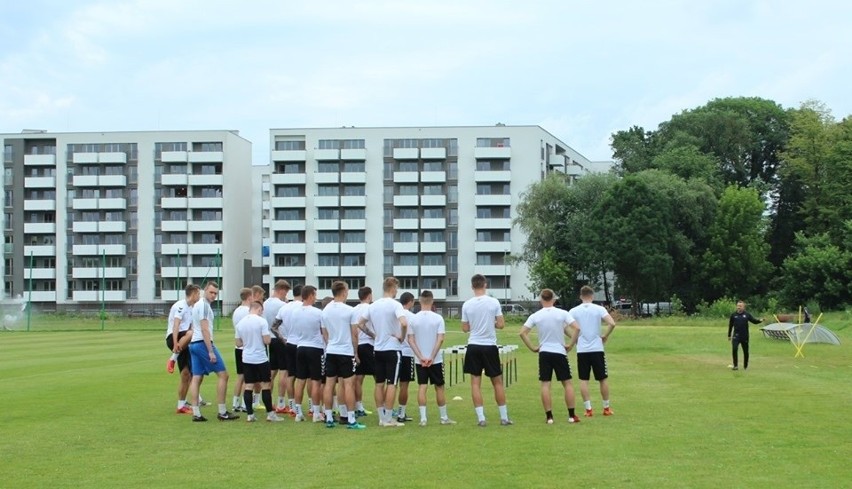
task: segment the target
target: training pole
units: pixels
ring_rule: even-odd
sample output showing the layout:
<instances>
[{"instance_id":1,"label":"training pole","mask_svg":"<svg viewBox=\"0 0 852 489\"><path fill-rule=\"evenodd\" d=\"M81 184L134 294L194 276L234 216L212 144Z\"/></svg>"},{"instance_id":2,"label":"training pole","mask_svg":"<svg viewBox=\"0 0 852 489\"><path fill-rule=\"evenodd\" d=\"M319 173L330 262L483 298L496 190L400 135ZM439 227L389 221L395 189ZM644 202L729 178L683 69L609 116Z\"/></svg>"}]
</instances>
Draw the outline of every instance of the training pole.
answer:
<instances>
[{"instance_id":1,"label":"training pole","mask_svg":"<svg viewBox=\"0 0 852 489\"><path fill-rule=\"evenodd\" d=\"M32 250L30 254L29 273L28 290L27 307L27 330L29 333L31 326L32 302L33 279L33 275L34 257Z\"/></svg>"},{"instance_id":2,"label":"training pole","mask_svg":"<svg viewBox=\"0 0 852 489\"><path fill-rule=\"evenodd\" d=\"M800 356L804 359L803 349L804 345L813 331L817 326L818 323L822 316L821 312L817 319L812 325L811 329L808 332L804 339L799 345L796 345L797 349L796 355L793 357L796 358Z\"/></svg>"},{"instance_id":3,"label":"training pole","mask_svg":"<svg viewBox=\"0 0 852 489\"><path fill-rule=\"evenodd\" d=\"M221 291L222 284L221 269L221 249L217 249L216 262L216 266L217 282ZM217 331L219 330L220 320L222 313L222 299L220 294L218 298L218 313L215 320L215 328Z\"/></svg>"},{"instance_id":4,"label":"training pole","mask_svg":"<svg viewBox=\"0 0 852 489\"><path fill-rule=\"evenodd\" d=\"M101 322L101 331L104 331L105 327L105 274L106 264L105 251L106 250L102 251L101 288L101 312L100 316Z\"/></svg>"},{"instance_id":5,"label":"training pole","mask_svg":"<svg viewBox=\"0 0 852 489\"><path fill-rule=\"evenodd\" d=\"M175 274L174 283L174 287L176 294L176 301L180 300L180 294L179 290L178 283L180 277L181 261L181 253L178 247L177 262L177 269Z\"/></svg>"}]
</instances>

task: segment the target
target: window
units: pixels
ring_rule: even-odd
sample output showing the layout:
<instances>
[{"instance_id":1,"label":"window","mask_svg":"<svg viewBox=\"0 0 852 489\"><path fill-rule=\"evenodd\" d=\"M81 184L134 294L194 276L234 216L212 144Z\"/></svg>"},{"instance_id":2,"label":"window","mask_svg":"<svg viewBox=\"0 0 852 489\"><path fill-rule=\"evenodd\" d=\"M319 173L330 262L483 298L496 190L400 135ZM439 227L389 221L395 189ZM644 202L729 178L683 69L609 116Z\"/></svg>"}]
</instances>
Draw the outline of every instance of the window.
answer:
<instances>
[{"instance_id":1,"label":"window","mask_svg":"<svg viewBox=\"0 0 852 489\"><path fill-rule=\"evenodd\" d=\"M305 259L304 255L298 254L280 254L275 256L275 266L284 267L305 266Z\"/></svg>"},{"instance_id":2,"label":"window","mask_svg":"<svg viewBox=\"0 0 852 489\"><path fill-rule=\"evenodd\" d=\"M276 209L276 220L288 220L295 221L304 220L304 209Z\"/></svg>"},{"instance_id":3,"label":"window","mask_svg":"<svg viewBox=\"0 0 852 489\"><path fill-rule=\"evenodd\" d=\"M5 190L4 198L4 202L6 207L14 207L13 191L9 189Z\"/></svg>"},{"instance_id":4,"label":"window","mask_svg":"<svg viewBox=\"0 0 852 489\"><path fill-rule=\"evenodd\" d=\"M340 266L340 256L336 254L320 254L316 256L318 257L317 266Z\"/></svg>"},{"instance_id":5,"label":"window","mask_svg":"<svg viewBox=\"0 0 852 489\"><path fill-rule=\"evenodd\" d=\"M400 254L396 256L396 265L403 266L417 266L419 262L419 256L416 254Z\"/></svg>"},{"instance_id":6,"label":"window","mask_svg":"<svg viewBox=\"0 0 852 489\"><path fill-rule=\"evenodd\" d=\"M383 191L383 204L389 204L393 203L394 197L394 187L389 185L385 185Z\"/></svg>"},{"instance_id":7,"label":"window","mask_svg":"<svg viewBox=\"0 0 852 489\"><path fill-rule=\"evenodd\" d=\"M363 208L345 208L343 211L343 219L366 219L365 209Z\"/></svg>"},{"instance_id":8,"label":"window","mask_svg":"<svg viewBox=\"0 0 852 489\"><path fill-rule=\"evenodd\" d=\"M445 216L444 212L444 208L440 207L429 207L422 210L423 214L423 218L436 219L444 218Z\"/></svg>"},{"instance_id":9,"label":"window","mask_svg":"<svg viewBox=\"0 0 852 489\"><path fill-rule=\"evenodd\" d=\"M400 288L402 289L419 290L419 282L417 278L413 277L405 277L400 279Z\"/></svg>"},{"instance_id":10,"label":"window","mask_svg":"<svg viewBox=\"0 0 852 489\"><path fill-rule=\"evenodd\" d=\"M397 187L397 195L419 195L419 189L417 184L399 184Z\"/></svg>"},{"instance_id":11,"label":"window","mask_svg":"<svg viewBox=\"0 0 852 489\"><path fill-rule=\"evenodd\" d=\"M348 161L343 163L343 167L342 172L349 173L361 173L365 172L365 162L354 162Z\"/></svg>"},{"instance_id":12,"label":"window","mask_svg":"<svg viewBox=\"0 0 852 489\"><path fill-rule=\"evenodd\" d=\"M300 185L277 185L275 189L275 197L301 197L305 196L304 186Z\"/></svg>"},{"instance_id":13,"label":"window","mask_svg":"<svg viewBox=\"0 0 852 489\"><path fill-rule=\"evenodd\" d=\"M365 243L365 231L344 231L343 236L343 243Z\"/></svg>"},{"instance_id":14,"label":"window","mask_svg":"<svg viewBox=\"0 0 852 489\"><path fill-rule=\"evenodd\" d=\"M279 163L276 169L277 173L286 174L298 174L305 173L304 163L296 162L288 162L286 163Z\"/></svg>"},{"instance_id":15,"label":"window","mask_svg":"<svg viewBox=\"0 0 852 489\"><path fill-rule=\"evenodd\" d=\"M414 161L399 161L398 164L397 171L402 172L418 172L419 168L418 162Z\"/></svg>"},{"instance_id":16,"label":"window","mask_svg":"<svg viewBox=\"0 0 852 489\"><path fill-rule=\"evenodd\" d=\"M356 291L365 285L365 279L362 277L346 277L341 279L342 281L346 282L348 286L350 291Z\"/></svg>"},{"instance_id":17,"label":"window","mask_svg":"<svg viewBox=\"0 0 852 489\"><path fill-rule=\"evenodd\" d=\"M438 290L443 288L443 279L439 277L425 277L421 278L420 285L421 289Z\"/></svg>"},{"instance_id":18,"label":"window","mask_svg":"<svg viewBox=\"0 0 852 489\"><path fill-rule=\"evenodd\" d=\"M459 218L458 217L458 209L456 208L452 208L448 209L448 216L447 225L450 226L457 226Z\"/></svg>"},{"instance_id":19,"label":"window","mask_svg":"<svg viewBox=\"0 0 852 489\"><path fill-rule=\"evenodd\" d=\"M477 253L476 258L476 264L479 265L489 265L493 264L491 259L493 257L489 254Z\"/></svg>"},{"instance_id":20,"label":"window","mask_svg":"<svg viewBox=\"0 0 852 489\"><path fill-rule=\"evenodd\" d=\"M203 221L221 221L223 216L222 212L221 210L207 209L200 210L196 210L194 213L194 220Z\"/></svg>"},{"instance_id":21,"label":"window","mask_svg":"<svg viewBox=\"0 0 852 489\"><path fill-rule=\"evenodd\" d=\"M425 231L423 239L424 242L445 242L445 236L444 231Z\"/></svg>"},{"instance_id":22,"label":"window","mask_svg":"<svg viewBox=\"0 0 852 489\"><path fill-rule=\"evenodd\" d=\"M422 257L422 264L425 266L440 266L444 265L444 255L440 254L424 254Z\"/></svg>"},{"instance_id":23,"label":"window","mask_svg":"<svg viewBox=\"0 0 852 489\"><path fill-rule=\"evenodd\" d=\"M454 254L447 255L447 271L450 273L458 273L458 256Z\"/></svg>"},{"instance_id":24,"label":"window","mask_svg":"<svg viewBox=\"0 0 852 489\"><path fill-rule=\"evenodd\" d=\"M477 138L476 145L478 147L510 147L510 138Z\"/></svg>"},{"instance_id":25,"label":"window","mask_svg":"<svg viewBox=\"0 0 852 489\"><path fill-rule=\"evenodd\" d=\"M365 254L346 254L342 256L342 266L365 266Z\"/></svg>"},{"instance_id":26,"label":"window","mask_svg":"<svg viewBox=\"0 0 852 489\"><path fill-rule=\"evenodd\" d=\"M383 273L386 275L393 275L393 254L386 254L383 258Z\"/></svg>"},{"instance_id":27,"label":"window","mask_svg":"<svg viewBox=\"0 0 852 489\"><path fill-rule=\"evenodd\" d=\"M339 208L318 208L317 218L323 220L334 220L339 219Z\"/></svg>"},{"instance_id":28,"label":"window","mask_svg":"<svg viewBox=\"0 0 852 489\"><path fill-rule=\"evenodd\" d=\"M275 141L275 150L286 151L305 150L305 140L285 140L281 141Z\"/></svg>"},{"instance_id":29,"label":"window","mask_svg":"<svg viewBox=\"0 0 852 489\"><path fill-rule=\"evenodd\" d=\"M447 241L448 249L452 250L456 250L458 247L458 234L456 230L448 231L448 239Z\"/></svg>"},{"instance_id":30,"label":"window","mask_svg":"<svg viewBox=\"0 0 852 489\"><path fill-rule=\"evenodd\" d=\"M317 173L336 173L339 171L340 167L338 162L320 161L317 166Z\"/></svg>"},{"instance_id":31,"label":"window","mask_svg":"<svg viewBox=\"0 0 852 489\"><path fill-rule=\"evenodd\" d=\"M340 243L339 231L319 231L317 241L320 243Z\"/></svg>"},{"instance_id":32,"label":"window","mask_svg":"<svg viewBox=\"0 0 852 489\"><path fill-rule=\"evenodd\" d=\"M336 184L318 184L318 189L317 196L339 196L339 186Z\"/></svg>"},{"instance_id":33,"label":"window","mask_svg":"<svg viewBox=\"0 0 852 489\"><path fill-rule=\"evenodd\" d=\"M393 163L386 160L383 164L383 176L384 180L392 180L393 174Z\"/></svg>"},{"instance_id":34,"label":"window","mask_svg":"<svg viewBox=\"0 0 852 489\"><path fill-rule=\"evenodd\" d=\"M13 214L11 213L4 213L4 228L7 230L11 230L13 227Z\"/></svg>"},{"instance_id":35,"label":"window","mask_svg":"<svg viewBox=\"0 0 852 489\"><path fill-rule=\"evenodd\" d=\"M295 231L279 231L275 233L275 242L284 244L291 243L304 243L304 233Z\"/></svg>"},{"instance_id":36,"label":"window","mask_svg":"<svg viewBox=\"0 0 852 489\"><path fill-rule=\"evenodd\" d=\"M188 242L187 235L182 233L166 233L164 236L164 243L171 244L185 244Z\"/></svg>"},{"instance_id":37,"label":"window","mask_svg":"<svg viewBox=\"0 0 852 489\"><path fill-rule=\"evenodd\" d=\"M193 151L198 152L221 152L223 149L223 142L197 142L193 144Z\"/></svg>"},{"instance_id":38,"label":"window","mask_svg":"<svg viewBox=\"0 0 852 489\"><path fill-rule=\"evenodd\" d=\"M420 216L417 208L397 208L397 217L401 219L416 219Z\"/></svg>"},{"instance_id":39,"label":"window","mask_svg":"<svg viewBox=\"0 0 852 489\"><path fill-rule=\"evenodd\" d=\"M447 185L447 203L458 203L458 189L457 185Z\"/></svg>"},{"instance_id":40,"label":"window","mask_svg":"<svg viewBox=\"0 0 852 489\"><path fill-rule=\"evenodd\" d=\"M393 223L393 209L390 209L387 208L383 209L383 224L386 226L391 226Z\"/></svg>"},{"instance_id":41,"label":"window","mask_svg":"<svg viewBox=\"0 0 852 489\"><path fill-rule=\"evenodd\" d=\"M423 184L423 195L444 195L443 184Z\"/></svg>"},{"instance_id":42,"label":"window","mask_svg":"<svg viewBox=\"0 0 852 489\"><path fill-rule=\"evenodd\" d=\"M449 161L448 166L447 178L451 180L457 180L458 176L458 163L456 162L450 162Z\"/></svg>"},{"instance_id":43,"label":"window","mask_svg":"<svg viewBox=\"0 0 852 489\"><path fill-rule=\"evenodd\" d=\"M173 163L165 166L165 174L187 174L187 169L188 169L186 164L177 164Z\"/></svg>"},{"instance_id":44,"label":"window","mask_svg":"<svg viewBox=\"0 0 852 489\"><path fill-rule=\"evenodd\" d=\"M444 163L441 161L427 161L423 163L423 171L434 171L432 172L444 171Z\"/></svg>"},{"instance_id":45,"label":"window","mask_svg":"<svg viewBox=\"0 0 852 489\"><path fill-rule=\"evenodd\" d=\"M418 231L398 231L397 233L396 242L402 242L400 243L411 242L418 242Z\"/></svg>"},{"instance_id":46,"label":"window","mask_svg":"<svg viewBox=\"0 0 852 489\"><path fill-rule=\"evenodd\" d=\"M383 239L384 249L387 250L392 250L393 248L393 233L391 232L385 232L384 235Z\"/></svg>"},{"instance_id":47,"label":"window","mask_svg":"<svg viewBox=\"0 0 852 489\"><path fill-rule=\"evenodd\" d=\"M348 196L365 196L365 185L361 184L347 184L343 186L343 195Z\"/></svg>"},{"instance_id":48,"label":"window","mask_svg":"<svg viewBox=\"0 0 852 489\"><path fill-rule=\"evenodd\" d=\"M164 216L164 220L169 221L183 221L187 220L187 210L166 210Z\"/></svg>"}]
</instances>

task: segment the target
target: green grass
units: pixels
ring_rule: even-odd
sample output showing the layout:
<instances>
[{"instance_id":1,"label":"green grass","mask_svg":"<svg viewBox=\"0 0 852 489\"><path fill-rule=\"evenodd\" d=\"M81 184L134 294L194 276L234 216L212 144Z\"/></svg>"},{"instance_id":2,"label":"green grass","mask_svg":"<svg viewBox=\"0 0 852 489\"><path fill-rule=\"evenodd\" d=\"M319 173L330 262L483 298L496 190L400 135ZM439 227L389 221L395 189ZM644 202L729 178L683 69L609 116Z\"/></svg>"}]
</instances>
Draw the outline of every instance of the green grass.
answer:
<instances>
[{"instance_id":1,"label":"green grass","mask_svg":"<svg viewBox=\"0 0 852 489\"><path fill-rule=\"evenodd\" d=\"M577 426L565 423L565 407L554 401L557 425L544 425L534 355L522 350L519 356L520 379L507 390L509 410L516 426L500 428L490 386L486 387L486 412L492 425L484 429L476 427L467 383L448 388L448 397L461 396L464 401L449 401L449 412L459 425L382 429L375 426L375 416L367 417L367 431L330 430L310 423L191 423L188 416L173 415L176 377L164 373L163 320L114 320L105 331L0 333L0 368L5 402L0 431L0 487L372 487L604 487L842 487L851 478L852 428L849 418L852 401L852 336L848 314L838 313L823 320L845 342L842 346L806 345L803 358L795 359L791 343L765 339L753 328L751 369L731 373L725 321L664 319L623 322L607 345L614 417L585 419ZM67 318L47 326L41 316L38 329L78 329L77 319ZM519 325L513 322L500 336L504 343L518 343ZM450 323L446 345L465 343L457 323ZM600 397L593 383L592 396L596 412L600 413ZM207 399L214 398L212 378L202 390ZM430 392L430 419L438 416ZM231 366L230 348L222 347L224 357ZM228 344L222 331L219 344Z\"/></svg>"}]
</instances>

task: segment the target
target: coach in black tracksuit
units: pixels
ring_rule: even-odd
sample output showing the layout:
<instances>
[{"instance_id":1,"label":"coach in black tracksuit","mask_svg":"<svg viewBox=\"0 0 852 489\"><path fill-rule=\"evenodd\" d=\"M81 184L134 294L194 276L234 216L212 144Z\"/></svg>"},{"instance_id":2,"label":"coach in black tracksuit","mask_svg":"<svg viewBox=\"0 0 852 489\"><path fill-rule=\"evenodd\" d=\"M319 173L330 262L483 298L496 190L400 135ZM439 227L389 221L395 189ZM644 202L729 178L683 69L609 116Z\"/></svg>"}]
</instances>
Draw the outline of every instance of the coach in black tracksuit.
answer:
<instances>
[{"instance_id":1,"label":"coach in black tracksuit","mask_svg":"<svg viewBox=\"0 0 852 489\"><path fill-rule=\"evenodd\" d=\"M731 315L729 320L728 335L728 340L732 343L733 370L738 370L738 347L742 345L744 360L744 369L748 369L749 353L748 343L749 341L749 331L748 329L749 323L760 324L764 319L757 319L745 310L745 303L739 300L736 305L736 312Z\"/></svg>"}]
</instances>

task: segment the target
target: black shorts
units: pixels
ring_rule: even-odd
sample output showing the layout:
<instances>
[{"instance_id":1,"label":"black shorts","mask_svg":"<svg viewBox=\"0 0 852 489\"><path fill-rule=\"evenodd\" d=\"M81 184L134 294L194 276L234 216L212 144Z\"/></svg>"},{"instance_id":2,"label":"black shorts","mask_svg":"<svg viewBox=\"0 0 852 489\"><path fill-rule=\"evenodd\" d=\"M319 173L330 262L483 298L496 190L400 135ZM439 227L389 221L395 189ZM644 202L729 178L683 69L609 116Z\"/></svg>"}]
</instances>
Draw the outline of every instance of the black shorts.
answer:
<instances>
[{"instance_id":1,"label":"black shorts","mask_svg":"<svg viewBox=\"0 0 852 489\"><path fill-rule=\"evenodd\" d=\"M239 375L244 374L244 367L242 359L243 350L240 348L235 348L234 352L235 352L236 373Z\"/></svg>"},{"instance_id":2,"label":"black shorts","mask_svg":"<svg viewBox=\"0 0 852 489\"><path fill-rule=\"evenodd\" d=\"M570 367L567 356L563 354L548 352L540 352L538 361L539 363L539 380L542 382L551 382L554 372L558 381L563 382L572 378Z\"/></svg>"},{"instance_id":3,"label":"black shorts","mask_svg":"<svg viewBox=\"0 0 852 489\"><path fill-rule=\"evenodd\" d=\"M401 357L399 372L399 382L411 382L415 380L415 364L414 357L402 356Z\"/></svg>"},{"instance_id":4,"label":"black shorts","mask_svg":"<svg viewBox=\"0 0 852 489\"><path fill-rule=\"evenodd\" d=\"M269 351L269 357L270 369L275 371L282 370L286 370L285 353L285 344L281 341L277 339L272 339L268 349Z\"/></svg>"},{"instance_id":5,"label":"black shorts","mask_svg":"<svg viewBox=\"0 0 852 489\"><path fill-rule=\"evenodd\" d=\"M358 351L359 363L356 368L355 375L373 375L375 372L375 366L374 345L368 344L360 344L358 347Z\"/></svg>"},{"instance_id":6,"label":"black shorts","mask_svg":"<svg viewBox=\"0 0 852 489\"><path fill-rule=\"evenodd\" d=\"M189 352L188 343L185 348L178 354L177 363L179 372L183 371L186 368L190 368L190 352ZM166 345L169 350L173 352L174 346L173 335L169 334L166 338ZM177 336L179 342L189 331L180 331Z\"/></svg>"},{"instance_id":7,"label":"black shorts","mask_svg":"<svg viewBox=\"0 0 852 489\"><path fill-rule=\"evenodd\" d=\"M437 364L433 364L428 367L424 367L418 363L416 366L416 372L418 385L426 385L430 383L436 387L445 385L444 374L444 367L442 362Z\"/></svg>"},{"instance_id":8,"label":"black shorts","mask_svg":"<svg viewBox=\"0 0 852 489\"><path fill-rule=\"evenodd\" d=\"M495 345L468 345L464 359L463 372L470 375L477 376L481 376L484 369L486 376L493 378L502 375L502 366L500 360L499 348Z\"/></svg>"},{"instance_id":9,"label":"black shorts","mask_svg":"<svg viewBox=\"0 0 852 489\"><path fill-rule=\"evenodd\" d=\"M355 372L355 365L354 356L335 354L326 354L325 357L324 369L326 378L339 377L344 379L352 377Z\"/></svg>"},{"instance_id":10,"label":"black shorts","mask_svg":"<svg viewBox=\"0 0 852 489\"><path fill-rule=\"evenodd\" d=\"M399 379L399 370L401 359L401 353L396 350L390 350L388 351L375 351L375 368L374 377L376 384L383 383L390 385L395 385Z\"/></svg>"},{"instance_id":11,"label":"black shorts","mask_svg":"<svg viewBox=\"0 0 852 489\"><path fill-rule=\"evenodd\" d=\"M244 378L246 384L263 383L267 383L271 381L271 377L270 362L265 362L261 364L251 364L245 363L243 364Z\"/></svg>"},{"instance_id":12,"label":"black shorts","mask_svg":"<svg viewBox=\"0 0 852 489\"><path fill-rule=\"evenodd\" d=\"M288 343L284 345L283 355L284 353L284 370L286 370L290 376L294 377L297 369L297 346L292 343Z\"/></svg>"},{"instance_id":13,"label":"black shorts","mask_svg":"<svg viewBox=\"0 0 852 489\"><path fill-rule=\"evenodd\" d=\"M311 379L309 380L319 381L323 379L323 362L324 352L322 348L308 347L297 347L297 353L296 378L302 380Z\"/></svg>"},{"instance_id":14,"label":"black shorts","mask_svg":"<svg viewBox=\"0 0 852 489\"><path fill-rule=\"evenodd\" d=\"M600 381L608 378L607 365L604 351L599 351L595 352L577 353L578 373L579 380L588 381L590 378L590 370L594 373L595 380Z\"/></svg>"}]
</instances>

